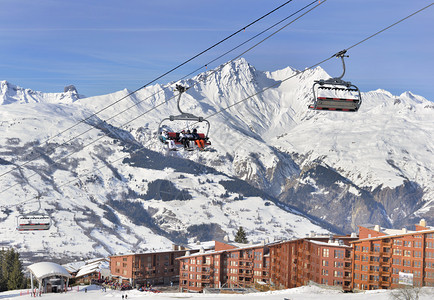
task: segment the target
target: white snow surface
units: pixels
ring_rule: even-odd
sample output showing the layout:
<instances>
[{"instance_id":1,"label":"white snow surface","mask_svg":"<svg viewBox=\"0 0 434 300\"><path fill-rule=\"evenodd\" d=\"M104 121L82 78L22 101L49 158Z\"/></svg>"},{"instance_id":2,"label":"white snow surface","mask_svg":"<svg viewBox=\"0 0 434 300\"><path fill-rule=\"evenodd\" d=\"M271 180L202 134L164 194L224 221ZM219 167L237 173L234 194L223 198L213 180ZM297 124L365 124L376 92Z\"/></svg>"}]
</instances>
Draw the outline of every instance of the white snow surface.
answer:
<instances>
[{"instance_id":1,"label":"white snow surface","mask_svg":"<svg viewBox=\"0 0 434 300\"><path fill-rule=\"evenodd\" d=\"M0 237L3 243L40 255L97 257L134 251L152 251L169 248L172 242L143 224L134 224L129 216L107 207L107 194L118 200L131 190L146 195L149 183L158 179L172 181L179 190L186 189L193 198L187 201L170 201L133 199L151 213L154 221L164 230L183 230L193 225L216 223L232 237L240 225L247 230L248 237L254 240L302 237L311 231L328 232L304 217L278 207L267 199L258 197L244 197L240 201L234 192L222 198L226 190L219 180L230 181L232 176L251 181L257 179L278 195L286 179L297 170L281 153L298 153L305 159L297 162L301 166L319 158L356 184L372 190L379 186L397 187L406 180L417 182L424 191L424 211L434 204L433 172L434 168L434 104L426 99L408 92L398 96L382 90L361 93L364 101L358 113L318 112L307 110L313 81L328 76L321 67L301 73L289 67L275 72L258 72L242 58L224 66L216 72L210 71L179 83L191 87L181 98L182 110L209 118L211 125L210 135L214 151L185 153L181 151L170 155L210 165L222 174L185 174L169 168L162 170L139 168L121 162L128 157L119 139L134 140L142 146L162 154L167 153L156 137L159 122L170 115L177 114L174 84L149 86L106 109L86 122L79 122L127 95L129 90L88 98L65 97L67 93L47 94L21 89L2 80L0 94L1 103L0 118L0 157L13 164L0 163L0 176L1 195L0 200ZM19 232L15 230L16 216L38 210L37 193L43 193L41 200L42 210L51 214L54 226L47 232ZM30 150L36 146L46 146L47 140L54 151L29 162ZM100 124L103 119L105 128L118 135L120 139L106 136L92 125ZM264 182L268 174L282 178L273 184ZM10 172L12 166L25 164L21 169ZM213 114L240 101L240 103L218 114ZM54 161L61 166L50 173ZM263 88L268 90L251 97ZM174 128L186 124L169 124ZM110 210L118 221L110 217ZM114 166L118 173L111 172Z\"/></svg>"},{"instance_id":2,"label":"white snow surface","mask_svg":"<svg viewBox=\"0 0 434 300\"><path fill-rule=\"evenodd\" d=\"M72 291L62 294L43 294L43 299L55 299L76 300L90 299L94 300L121 299L123 295L128 295L127 299L157 299L161 300L178 299L204 299L208 300L227 299L232 299L281 300L285 299L298 300L312 299L313 300L321 299L352 300L368 300L366 299L386 300L391 299L392 290L378 290L366 291L355 293L344 293L340 291L316 286L305 286L291 289L267 292L244 294L245 295L223 294L218 295L214 294L171 293L161 293L141 292L136 290L126 291L115 291L109 290L102 292L99 287L93 286L80 286L78 292L75 286ZM5 299L26 299L30 296L26 294L27 290L0 292L0 298ZM434 288L423 288L419 296L419 300L425 300L432 299L434 292ZM83 291L86 287L87 292Z\"/></svg>"}]
</instances>

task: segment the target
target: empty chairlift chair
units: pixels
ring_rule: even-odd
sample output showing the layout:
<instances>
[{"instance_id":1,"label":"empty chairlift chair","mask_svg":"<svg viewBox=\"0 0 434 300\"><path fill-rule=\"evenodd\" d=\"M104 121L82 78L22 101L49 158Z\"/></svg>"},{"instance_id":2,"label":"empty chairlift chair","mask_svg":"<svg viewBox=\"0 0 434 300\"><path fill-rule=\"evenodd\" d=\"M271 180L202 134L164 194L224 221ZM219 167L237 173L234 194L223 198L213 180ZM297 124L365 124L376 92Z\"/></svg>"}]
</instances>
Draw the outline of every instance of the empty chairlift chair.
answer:
<instances>
[{"instance_id":1,"label":"empty chairlift chair","mask_svg":"<svg viewBox=\"0 0 434 300\"><path fill-rule=\"evenodd\" d=\"M20 231L44 230L48 230L51 226L51 220L50 216L42 214L29 214L25 215L22 215L18 216L17 221L17 230Z\"/></svg>"},{"instance_id":2,"label":"empty chairlift chair","mask_svg":"<svg viewBox=\"0 0 434 300\"><path fill-rule=\"evenodd\" d=\"M39 203L39 207L37 211L31 213L19 215L17 218L17 230L20 231L46 230L49 230L51 226L51 218L49 215L38 212L41 210L41 203L40 196L37 197Z\"/></svg>"},{"instance_id":3,"label":"empty chairlift chair","mask_svg":"<svg viewBox=\"0 0 434 300\"><path fill-rule=\"evenodd\" d=\"M349 57L345 55L346 49L334 55L336 57L341 58L343 66L343 72L341 76L324 80L324 79L314 81L313 90L314 102L309 107L310 109L317 110L339 111L352 112L357 112L362 102L361 94L357 86L354 85L350 82L341 80L345 73L345 66L344 57Z\"/></svg>"}]
</instances>

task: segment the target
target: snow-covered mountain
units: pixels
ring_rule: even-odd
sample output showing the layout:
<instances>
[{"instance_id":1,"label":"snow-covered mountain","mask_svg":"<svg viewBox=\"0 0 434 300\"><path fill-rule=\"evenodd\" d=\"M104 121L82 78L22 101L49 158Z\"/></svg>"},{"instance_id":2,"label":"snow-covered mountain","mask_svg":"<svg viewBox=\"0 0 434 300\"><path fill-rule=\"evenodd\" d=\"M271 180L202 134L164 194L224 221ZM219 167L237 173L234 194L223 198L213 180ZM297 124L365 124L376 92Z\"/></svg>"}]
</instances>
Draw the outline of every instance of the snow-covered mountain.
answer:
<instances>
[{"instance_id":1,"label":"snow-covered mountain","mask_svg":"<svg viewBox=\"0 0 434 300\"><path fill-rule=\"evenodd\" d=\"M0 105L3 105L15 103L71 103L84 96L78 94L75 86L71 85L65 87L63 93L44 93L22 88L7 82L8 81L0 81Z\"/></svg>"},{"instance_id":2,"label":"snow-covered mountain","mask_svg":"<svg viewBox=\"0 0 434 300\"><path fill-rule=\"evenodd\" d=\"M71 92L48 94L23 90L3 81L0 96L2 100L0 145L1 225L2 244L18 245L25 252L58 257L81 255L105 255L110 253L166 248L173 242L180 243L196 239L205 240L234 234L238 226L244 226L250 239L301 237L311 231L326 232L325 228L348 233L355 230L358 224L375 223L389 227L405 226L422 217L433 223L433 159L434 103L408 92L396 97L383 90L362 93L363 103L358 113L318 112L308 110L313 80L330 77L321 68L300 72L289 67L275 72L260 72L243 59L239 59L180 83L191 87L181 98L182 110L204 117L210 116L212 151L167 153L155 136L160 120L177 113L175 83L151 86L123 99L130 91L124 90L112 94L86 98L69 96L69 101L61 101ZM37 195L41 195L42 210L51 214L54 224L48 232L20 233L14 230L16 216L39 209ZM91 114L117 102L96 116Z\"/></svg>"}]
</instances>

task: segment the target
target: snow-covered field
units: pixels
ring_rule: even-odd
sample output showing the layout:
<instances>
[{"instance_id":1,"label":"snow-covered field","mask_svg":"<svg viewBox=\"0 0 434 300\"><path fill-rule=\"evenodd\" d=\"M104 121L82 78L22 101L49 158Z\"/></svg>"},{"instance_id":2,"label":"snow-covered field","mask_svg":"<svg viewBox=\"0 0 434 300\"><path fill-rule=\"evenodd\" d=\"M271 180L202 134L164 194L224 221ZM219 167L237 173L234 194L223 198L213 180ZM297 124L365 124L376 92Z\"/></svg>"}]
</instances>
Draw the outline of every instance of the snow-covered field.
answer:
<instances>
[{"instance_id":1,"label":"snow-covered field","mask_svg":"<svg viewBox=\"0 0 434 300\"><path fill-rule=\"evenodd\" d=\"M128 295L128 299L156 299L160 300L175 299L205 299L209 300L218 299L237 299L274 300L281 299L279 300L289 299L293 300L304 299L329 299L340 300L346 299L353 300L377 299L382 300L391 299L391 290L378 290L353 293L344 293L339 291L321 288L314 286L306 286L298 288L277 291L240 295L235 295L223 294L219 295L211 294L167 293L162 293L158 294L147 292L140 292L135 290L126 292L116 291L101 292L97 286L90 286L86 294L83 287L79 292L75 290L66 294L44 294L41 298L48 299L58 299L73 300L77 299L81 300L88 299L96 300L115 299L122 299L122 295ZM11 291L0 293L0 299L20 299L29 298L29 294L20 295L20 291ZM419 295L419 299L424 300L433 299L434 295L434 288L424 288Z\"/></svg>"}]
</instances>

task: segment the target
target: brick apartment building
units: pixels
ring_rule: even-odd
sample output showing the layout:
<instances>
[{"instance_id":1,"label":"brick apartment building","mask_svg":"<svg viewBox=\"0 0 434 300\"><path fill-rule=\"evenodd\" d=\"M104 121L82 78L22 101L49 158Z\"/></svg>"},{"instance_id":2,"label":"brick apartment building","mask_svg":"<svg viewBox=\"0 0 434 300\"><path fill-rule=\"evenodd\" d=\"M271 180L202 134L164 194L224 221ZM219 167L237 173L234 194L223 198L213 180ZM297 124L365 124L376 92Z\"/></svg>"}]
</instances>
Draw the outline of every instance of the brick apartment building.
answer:
<instances>
[{"instance_id":1,"label":"brick apartment building","mask_svg":"<svg viewBox=\"0 0 434 300\"><path fill-rule=\"evenodd\" d=\"M269 245L270 253L270 282L277 288L291 288L306 285L311 281L321 284L341 287L345 290L351 290L351 272L352 268L351 259L351 254L352 250L349 242L357 239L356 235L350 236L336 236L333 238L326 236L321 237L312 235L311 237L282 242Z\"/></svg>"},{"instance_id":2,"label":"brick apartment building","mask_svg":"<svg viewBox=\"0 0 434 300\"><path fill-rule=\"evenodd\" d=\"M207 252L201 251L193 254L187 253L185 256L178 258L180 265L180 276L179 287L181 291L201 292L206 287L212 288L229 287L227 288L240 287L250 287L256 282L268 282L269 278L269 262L268 247L264 243L255 245L249 245L234 243L215 241L215 250Z\"/></svg>"},{"instance_id":3,"label":"brick apartment building","mask_svg":"<svg viewBox=\"0 0 434 300\"><path fill-rule=\"evenodd\" d=\"M188 252L191 253L198 252L200 248L213 249L214 247L214 242L188 245L184 247L175 245L173 245L172 250L156 252L152 252L133 254L118 255L110 256L110 269L112 277L119 278L119 282L128 282L134 287L138 285L142 286L148 284L154 285L161 284L168 284L171 282L178 282L179 278L179 262L176 258L183 256Z\"/></svg>"},{"instance_id":4,"label":"brick apartment building","mask_svg":"<svg viewBox=\"0 0 434 300\"><path fill-rule=\"evenodd\" d=\"M415 231L409 231L405 229L397 230L384 229L377 225L372 228L359 226L359 240L352 242L353 248L353 274L352 289L359 290L384 289L396 288L403 284L407 284L417 286L434 286L434 229L427 227L426 223L423 219L420 223L415 226Z\"/></svg>"},{"instance_id":5,"label":"brick apartment building","mask_svg":"<svg viewBox=\"0 0 434 300\"><path fill-rule=\"evenodd\" d=\"M359 236L317 236L313 234L309 237L288 241L250 245L215 241L204 246L197 245L184 248L176 247L171 251L110 256L110 267L112 275L128 281L133 285L152 284L166 284L179 281L179 287L181 291L201 292L204 288L239 287L252 287L256 284L272 286L276 288L291 288L306 285L310 281L325 285L341 287L344 291L397 288L403 283L418 286L434 286L434 229L430 227L422 220L413 231L403 230L384 229L377 225L370 227L359 226Z\"/></svg>"}]
</instances>

